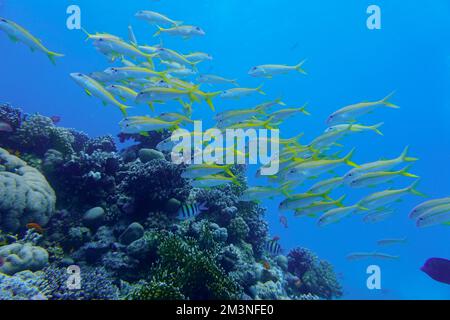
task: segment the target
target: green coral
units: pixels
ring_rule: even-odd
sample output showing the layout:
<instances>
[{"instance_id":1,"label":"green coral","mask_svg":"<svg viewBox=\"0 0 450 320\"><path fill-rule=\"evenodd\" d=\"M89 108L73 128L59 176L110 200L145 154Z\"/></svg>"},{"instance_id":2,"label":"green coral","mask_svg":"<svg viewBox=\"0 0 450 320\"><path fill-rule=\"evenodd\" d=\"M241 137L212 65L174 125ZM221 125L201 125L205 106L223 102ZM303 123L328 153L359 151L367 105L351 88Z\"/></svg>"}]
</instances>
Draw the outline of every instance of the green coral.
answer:
<instances>
[{"instance_id":1,"label":"green coral","mask_svg":"<svg viewBox=\"0 0 450 320\"><path fill-rule=\"evenodd\" d=\"M235 243L238 243L245 240L248 236L250 230L244 219L241 217L236 217L230 221L230 223L228 227L228 232L230 240Z\"/></svg>"},{"instance_id":2,"label":"green coral","mask_svg":"<svg viewBox=\"0 0 450 320\"><path fill-rule=\"evenodd\" d=\"M238 284L230 278L217 262L215 250L202 249L197 241L191 238L182 238L181 236L173 234L166 234L160 243L158 249L158 261L151 270L152 278L150 282L130 295L130 299L164 299L173 298L180 299L183 297L193 300L204 300L237 299L240 295L240 288ZM204 238L204 244L213 240Z\"/></svg>"},{"instance_id":3,"label":"green coral","mask_svg":"<svg viewBox=\"0 0 450 320\"><path fill-rule=\"evenodd\" d=\"M125 297L125 300L184 300L185 296L181 293L180 288L175 285L172 281L168 282L168 280L163 281L156 278L164 278L169 279L172 278L165 273L158 276L154 276L150 282L144 284L140 284Z\"/></svg>"},{"instance_id":4,"label":"green coral","mask_svg":"<svg viewBox=\"0 0 450 320\"><path fill-rule=\"evenodd\" d=\"M305 273L301 279L303 283L302 293L307 293L321 297L327 299L338 298L343 295L342 288L337 280L335 275L333 266L326 261L322 260L316 263L315 267L305 272Z\"/></svg>"}]
</instances>

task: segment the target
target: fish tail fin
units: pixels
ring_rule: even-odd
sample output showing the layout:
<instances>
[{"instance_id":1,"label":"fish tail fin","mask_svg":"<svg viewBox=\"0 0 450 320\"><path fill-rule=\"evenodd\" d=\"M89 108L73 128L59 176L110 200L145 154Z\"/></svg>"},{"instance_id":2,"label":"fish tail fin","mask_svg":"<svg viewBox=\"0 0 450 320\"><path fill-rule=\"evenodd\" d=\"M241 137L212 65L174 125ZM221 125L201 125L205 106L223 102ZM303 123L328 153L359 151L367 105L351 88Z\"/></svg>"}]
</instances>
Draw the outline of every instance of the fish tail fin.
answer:
<instances>
[{"instance_id":1,"label":"fish tail fin","mask_svg":"<svg viewBox=\"0 0 450 320\"><path fill-rule=\"evenodd\" d=\"M206 211L210 209L206 206L207 204L206 202L202 202L199 206L199 208L198 206L199 211Z\"/></svg>"},{"instance_id":2,"label":"fish tail fin","mask_svg":"<svg viewBox=\"0 0 450 320\"><path fill-rule=\"evenodd\" d=\"M400 159L405 162L413 162L418 161L418 158L410 157L408 157L409 147L408 145L404 150L400 156Z\"/></svg>"},{"instance_id":3,"label":"fish tail fin","mask_svg":"<svg viewBox=\"0 0 450 320\"><path fill-rule=\"evenodd\" d=\"M255 89L258 93L259 93L263 95L267 95L266 94L262 89L264 85L262 84Z\"/></svg>"},{"instance_id":4,"label":"fish tail fin","mask_svg":"<svg viewBox=\"0 0 450 320\"><path fill-rule=\"evenodd\" d=\"M150 108L153 112L155 111L155 107L153 102L151 102L148 104Z\"/></svg>"},{"instance_id":5,"label":"fish tail fin","mask_svg":"<svg viewBox=\"0 0 450 320\"><path fill-rule=\"evenodd\" d=\"M290 185L288 184L284 185L283 185L281 189L281 193L288 198L290 198L292 193L291 188L290 190Z\"/></svg>"},{"instance_id":6,"label":"fish tail fin","mask_svg":"<svg viewBox=\"0 0 450 320\"><path fill-rule=\"evenodd\" d=\"M358 168L358 167L361 167L355 163L351 160L355 152L355 149L353 149L343 158L343 162L350 166Z\"/></svg>"},{"instance_id":7,"label":"fish tail fin","mask_svg":"<svg viewBox=\"0 0 450 320\"><path fill-rule=\"evenodd\" d=\"M156 55L157 57L157 54L146 54L145 56L148 63L150 64L152 70L153 69L155 68L155 67L153 59Z\"/></svg>"},{"instance_id":8,"label":"fish tail fin","mask_svg":"<svg viewBox=\"0 0 450 320\"><path fill-rule=\"evenodd\" d=\"M230 81L234 86L239 87L239 83L238 83L237 79L234 79Z\"/></svg>"},{"instance_id":9,"label":"fish tail fin","mask_svg":"<svg viewBox=\"0 0 450 320\"><path fill-rule=\"evenodd\" d=\"M204 99L211 109L213 111L215 111L215 107L212 100L220 94L220 92L215 92L211 93L206 93L202 94L202 95Z\"/></svg>"},{"instance_id":10,"label":"fish tail fin","mask_svg":"<svg viewBox=\"0 0 450 320\"><path fill-rule=\"evenodd\" d=\"M54 52L48 51L47 54L48 57L52 63L52 64L56 65L56 59L54 58L59 57L65 57L63 56L65 55Z\"/></svg>"},{"instance_id":11,"label":"fish tail fin","mask_svg":"<svg viewBox=\"0 0 450 320\"><path fill-rule=\"evenodd\" d=\"M87 38L86 37L85 41L88 41L92 36L86 29L82 28L81 27L82 32L86 34Z\"/></svg>"},{"instance_id":12,"label":"fish tail fin","mask_svg":"<svg viewBox=\"0 0 450 320\"><path fill-rule=\"evenodd\" d=\"M300 143L297 141L300 139L304 136L304 133L303 132L289 139L287 139L285 144L288 145L292 143L296 145L298 147L300 147Z\"/></svg>"},{"instance_id":13,"label":"fish tail fin","mask_svg":"<svg viewBox=\"0 0 450 320\"><path fill-rule=\"evenodd\" d=\"M426 195L418 191L416 188L420 181L421 180L417 180L409 187L408 188L408 192L412 193L414 195L423 197L427 197Z\"/></svg>"},{"instance_id":14,"label":"fish tail fin","mask_svg":"<svg viewBox=\"0 0 450 320\"><path fill-rule=\"evenodd\" d=\"M307 75L307 72L302 68L304 64L305 64L307 60L305 59L295 66L295 69L299 72L305 75Z\"/></svg>"},{"instance_id":15,"label":"fish tail fin","mask_svg":"<svg viewBox=\"0 0 450 320\"><path fill-rule=\"evenodd\" d=\"M399 171L399 174L406 177L414 178L418 178L420 177L414 174L412 174L408 172L411 167L412 166L408 166L403 169Z\"/></svg>"},{"instance_id":16,"label":"fish tail fin","mask_svg":"<svg viewBox=\"0 0 450 320\"><path fill-rule=\"evenodd\" d=\"M328 195L333 191L332 189L328 189L328 190L320 194L319 195L323 197L325 199L329 201L333 201L333 199Z\"/></svg>"},{"instance_id":17,"label":"fish tail fin","mask_svg":"<svg viewBox=\"0 0 450 320\"><path fill-rule=\"evenodd\" d=\"M384 135L379 129L380 127L384 125L384 122L380 122L382 123L379 123L375 125L369 127L371 131L372 130L376 133L381 136L385 136Z\"/></svg>"},{"instance_id":18,"label":"fish tail fin","mask_svg":"<svg viewBox=\"0 0 450 320\"><path fill-rule=\"evenodd\" d=\"M138 43L133 29L131 25L128 26L129 35L129 39L132 45L136 47L138 47Z\"/></svg>"},{"instance_id":19,"label":"fish tail fin","mask_svg":"<svg viewBox=\"0 0 450 320\"><path fill-rule=\"evenodd\" d=\"M390 108L399 109L400 107L388 101L394 96L395 92L395 91L391 93L382 100L381 99L381 103Z\"/></svg>"},{"instance_id":20,"label":"fish tail fin","mask_svg":"<svg viewBox=\"0 0 450 320\"><path fill-rule=\"evenodd\" d=\"M241 184L238 179L237 177L232 178L234 177L230 178L232 179L233 184L237 186L241 186Z\"/></svg>"},{"instance_id":21,"label":"fish tail fin","mask_svg":"<svg viewBox=\"0 0 450 320\"><path fill-rule=\"evenodd\" d=\"M344 207L345 205L343 203L344 199L345 201L346 195L344 195L342 196L336 200L336 205L339 207Z\"/></svg>"},{"instance_id":22,"label":"fish tail fin","mask_svg":"<svg viewBox=\"0 0 450 320\"><path fill-rule=\"evenodd\" d=\"M231 178L236 178L236 176L231 170L234 165L232 164L228 165L225 165L224 168L224 172L228 174Z\"/></svg>"},{"instance_id":23,"label":"fish tail fin","mask_svg":"<svg viewBox=\"0 0 450 320\"><path fill-rule=\"evenodd\" d=\"M275 126L277 126L282 122L276 123L272 123L273 117L270 117L270 118L262 123L262 126L267 129L270 130L276 129L275 128Z\"/></svg>"},{"instance_id":24,"label":"fish tail fin","mask_svg":"<svg viewBox=\"0 0 450 320\"><path fill-rule=\"evenodd\" d=\"M308 116L312 115L310 114L312 113L309 113L306 109L306 108L308 105L308 103L306 103L306 104L299 108L299 112L300 112Z\"/></svg>"},{"instance_id":25,"label":"fish tail fin","mask_svg":"<svg viewBox=\"0 0 450 320\"><path fill-rule=\"evenodd\" d=\"M164 32L165 29L161 27L158 25L157 26L158 30L155 32L153 36L155 37L158 36L163 32Z\"/></svg>"},{"instance_id":26,"label":"fish tail fin","mask_svg":"<svg viewBox=\"0 0 450 320\"><path fill-rule=\"evenodd\" d=\"M124 116L126 117L128 112L127 111L127 110L132 108L132 107L121 104L119 104L119 108Z\"/></svg>"}]
</instances>

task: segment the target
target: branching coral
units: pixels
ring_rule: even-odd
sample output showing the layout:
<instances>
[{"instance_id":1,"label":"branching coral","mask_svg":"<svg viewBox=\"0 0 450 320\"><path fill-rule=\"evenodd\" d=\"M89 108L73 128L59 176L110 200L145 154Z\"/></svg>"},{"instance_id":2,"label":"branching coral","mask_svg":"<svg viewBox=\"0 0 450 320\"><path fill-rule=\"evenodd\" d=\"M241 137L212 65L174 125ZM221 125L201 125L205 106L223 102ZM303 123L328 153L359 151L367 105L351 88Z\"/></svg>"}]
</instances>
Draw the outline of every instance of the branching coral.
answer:
<instances>
[{"instance_id":1,"label":"branching coral","mask_svg":"<svg viewBox=\"0 0 450 320\"><path fill-rule=\"evenodd\" d=\"M117 150L116 145L112 136L103 136L87 140L84 147L84 151L89 155L95 152L99 152L112 153L117 152Z\"/></svg>"},{"instance_id":2,"label":"branching coral","mask_svg":"<svg viewBox=\"0 0 450 320\"><path fill-rule=\"evenodd\" d=\"M114 280L110 273L108 273L106 269L102 267L81 266L81 290L70 290L67 285L68 276L66 268L51 265L43 271L43 275L42 277L46 284L45 290L52 299L57 300L101 300L118 299L120 294L118 287L114 284Z\"/></svg>"},{"instance_id":3,"label":"branching coral","mask_svg":"<svg viewBox=\"0 0 450 320\"><path fill-rule=\"evenodd\" d=\"M117 154L98 151L93 152L91 155L82 152L77 155L72 156L69 160L65 160L62 155L50 150L46 155L43 168L51 183L58 192L58 199L62 205L73 207L82 207L79 209L86 209L95 206L104 206L109 196L114 195L116 185L115 178L116 174L120 168L120 159Z\"/></svg>"},{"instance_id":4,"label":"branching coral","mask_svg":"<svg viewBox=\"0 0 450 320\"><path fill-rule=\"evenodd\" d=\"M288 256L288 270L300 279L301 285L298 289L300 294L310 294L318 296L322 298L329 299L340 297L342 294L341 287L336 278L332 265L325 261L321 260L310 251L304 248L296 248L291 251Z\"/></svg>"},{"instance_id":5,"label":"branching coral","mask_svg":"<svg viewBox=\"0 0 450 320\"><path fill-rule=\"evenodd\" d=\"M181 177L182 167L165 160L155 160L145 163L138 161L128 164L124 170L120 174L122 180L119 186L119 193L129 196L133 202L133 206L137 214L147 214L151 211L157 211L163 209L168 200L174 198L181 202L186 201L190 193L190 187L186 180Z\"/></svg>"},{"instance_id":6,"label":"branching coral","mask_svg":"<svg viewBox=\"0 0 450 320\"><path fill-rule=\"evenodd\" d=\"M16 147L25 152L31 153L42 156L50 149L55 149L65 154L69 154L73 153L72 143L74 143L74 138L71 132L64 128L60 128L56 127L51 119L41 115L37 114L28 117L17 130L10 140L15 143Z\"/></svg>"},{"instance_id":7,"label":"branching coral","mask_svg":"<svg viewBox=\"0 0 450 320\"><path fill-rule=\"evenodd\" d=\"M22 110L15 108L8 104L2 103L4 104L0 104L0 121L4 122L10 125L13 130L14 131L21 126L23 120L24 120L25 116L22 111Z\"/></svg>"},{"instance_id":8,"label":"branching coral","mask_svg":"<svg viewBox=\"0 0 450 320\"><path fill-rule=\"evenodd\" d=\"M201 250L197 242L192 239L184 239L178 235L168 234L160 244L158 250L159 260L152 272L153 276L151 283L164 283L170 287L169 293L179 292L187 298L195 300L208 299L231 299L238 298L240 294L240 289L236 282L231 279L217 263L215 254L207 250ZM153 298L152 294L149 298Z\"/></svg>"}]
</instances>

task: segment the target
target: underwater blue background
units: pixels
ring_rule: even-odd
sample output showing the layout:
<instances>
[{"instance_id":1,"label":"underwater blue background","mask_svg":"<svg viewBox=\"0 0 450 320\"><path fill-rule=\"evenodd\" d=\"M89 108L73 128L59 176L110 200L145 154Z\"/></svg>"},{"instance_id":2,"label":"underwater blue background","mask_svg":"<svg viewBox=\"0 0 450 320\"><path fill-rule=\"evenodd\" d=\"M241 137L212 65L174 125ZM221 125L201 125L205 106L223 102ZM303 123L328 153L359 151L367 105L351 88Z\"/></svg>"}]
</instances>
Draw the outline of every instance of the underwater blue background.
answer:
<instances>
[{"instance_id":1,"label":"underwater blue background","mask_svg":"<svg viewBox=\"0 0 450 320\"><path fill-rule=\"evenodd\" d=\"M364 124L384 123L382 137L369 133L350 137L345 140L346 150L356 145L357 152L354 160L359 163L397 157L408 144L412 155L421 159L410 171L422 177L419 190L434 198L450 196L450 21L450 4L447 0L419 1L348 0L344 2L333 0L302 1L274 0L170 0L152 1L146 0L118 1L0 0L0 16L14 20L35 34L51 49L66 54L54 67L43 54L32 54L25 45L12 45L4 33L0 34L0 100L21 107L27 112L62 116L61 125L84 131L90 135L118 134L121 114L111 106L104 107L98 100L89 97L69 78L69 73L100 71L109 66L104 57L96 53L81 31L66 29L66 7L75 3L82 8L82 26L91 32L108 32L127 38L127 25L133 25L139 44L156 44L160 41L152 36L155 28L134 18L134 13L142 9L158 11L189 24L200 25L207 33L206 37L187 41L164 37L164 45L182 52L203 51L214 55L214 60L201 66L201 71L238 79L242 86L258 86L262 81L248 77L247 72L252 66L270 63L295 64L306 58L307 77L292 74L264 81L268 97L259 96L243 99L237 102L215 102L218 109L252 107L271 98L282 97L288 105L299 106L308 101L312 117L296 117L283 124L280 133L285 138L305 131L304 144L324 131L326 116L343 106L366 100L377 100L396 90L392 103L402 106L400 110L384 109L363 119ZM450 299L450 286L433 281L418 269L430 257L450 258L450 227L417 228L407 217L409 210L424 199L409 196L397 206L396 216L375 225L363 224L361 217L353 217L338 224L319 229L314 219L297 219L288 215L289 229L284 229L278 221L277 201L265 201L271 234L280 236L284 251L300 245L309 248L334 265L344 287L345 299ZM397 261L347 261L344 256L353 251L375 251L377 239L408 237L408 244L379 250L402 257ZM366 267L371 264L381 265L383 290L368 290L366 286ZM373 3L382 8L382 30L368 30L366 26L366 8ZM371 191L340 190L332 197L347 193L346 204L352 204ZM194 118L201 118L212 127L213 113L204 105L196 107ZM400 179L392 186L405 187L410 181ZM253 177L255 168L250 168L249 176Z\"/></svg>"}]
</instances>

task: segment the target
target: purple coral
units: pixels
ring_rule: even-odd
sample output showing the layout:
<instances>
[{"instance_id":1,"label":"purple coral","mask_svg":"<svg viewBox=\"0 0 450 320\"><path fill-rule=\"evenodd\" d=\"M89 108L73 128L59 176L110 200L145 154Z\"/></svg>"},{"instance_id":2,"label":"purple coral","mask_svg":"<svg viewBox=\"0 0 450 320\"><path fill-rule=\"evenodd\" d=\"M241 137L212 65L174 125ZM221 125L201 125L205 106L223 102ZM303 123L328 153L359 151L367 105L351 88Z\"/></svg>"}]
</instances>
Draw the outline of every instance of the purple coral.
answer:
<instances>
[{"instance_id":1,"label":"purple coral","mask_svg":"<svg viewBox=\"0 0 450 320\"><path fill-rule=\"evenodd\" d=\"M2 121L10 125L13 129L13 131L20 127L25 116L22 111L21 109L15 108L13 107L9 104L3 103L5 104L0 104L0 121Z\"/></svg>"},{"instance_id":2,"label":"purple coral","mask_svg":"<svg viewBox=\"0 0 450 320\"><path fill-rule=\"evenodd\" d=\"M303 276L305 272L309 270L313 265L316 259L314 255L310 250L303 248L296 248L291 250L288 256L288 271L295 275L299 276L299 277Z\"/></svg>"}]
</instances>

